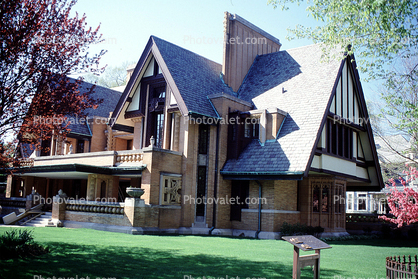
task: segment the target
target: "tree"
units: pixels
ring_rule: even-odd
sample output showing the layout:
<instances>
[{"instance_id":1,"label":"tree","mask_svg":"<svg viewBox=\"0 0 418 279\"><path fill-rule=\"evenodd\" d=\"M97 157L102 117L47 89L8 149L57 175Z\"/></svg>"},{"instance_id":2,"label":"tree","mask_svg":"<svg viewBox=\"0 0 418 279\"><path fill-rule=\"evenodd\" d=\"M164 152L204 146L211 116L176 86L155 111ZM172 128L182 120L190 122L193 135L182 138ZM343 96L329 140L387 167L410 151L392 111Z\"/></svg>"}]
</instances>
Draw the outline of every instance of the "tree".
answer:
<instances>
[{"instance_id":1,"label":"tree","mask_svg":"<svg viewBox=\"0 0 418 279\"><path fill-rule=\"evenodd\" d=\"M63 121L66 117L77 115L84 116L83 111L87 108L95 107L100 101L89 97L94 87L85 92L79 92L78 86L82 81L66 78L71 74L83 72L99 72L103 70L98 68L100 57L106 52L102 51L98 54L91 56L88 52L89 45L101 42L100 26L95 29L87 27L86 16L70 16L72 8L77 1L55 0L2 0L0 4L0 138L0 148L4 151L0 156L0 168L7 166L14 160L8 142L11 136L25 142L39 145L40 139L50 137L52 133L60 133L65 137L66 130Z\"/></svg>"},{"instance_id":2,"label":"tree","mask_svg":"<svg viewBox=\"0 0 418 279\"><path fill-rule=\"evenodd\" d=\"M404 171L408 178L405 180L399 176L399 178L404 186L403 192L398 191L394 179L389 180L392 182L393 189L388 197L388 204L390 208L390 214L392 214L397 218L390 218L386 216L378 216L382 219L388 221L392 223L397 224L398 227L402 227L404 224L409 225L418 222L418 192L409 187L405 187L409 182L418 178L418 173L417 169L413 167L409 167L409 171Z\"/></svg>"},{"instance_id":3,"label":"tree","mask_svg":"<svg viewBox=\"0 0 418 279\"><path fill-rule=\"evenodd\" d=\"M370 77L386 77L388 71L384 66L389 65L399 57L409 57L417 55L418 37L418 22L416 16L418 9L418 1L400 0L357 0L353 1L341 0L316 0L312 1L306 0L308 15L319 21L320 25L314 28L299 25L289 30L291 34L288 38L307 38L334 48L337 47L343 49L349 53L356 53L361 59L357 60L357 64L363 72L368 72ZM304 0L268 0L268 4L287 10L289 3L302 4ZM347 48L350 44L351 49Z\"/></svg>"},{"instance_id":4,"label":"tree","mask_svg":"<svg viewBox=\"0 0 418 279\"><path fill-rule=\"evenodd\" d=\"M84 76L84 80L91 83L109 88L111 88L126 85L127 81L127 68L136 62L126 61L119 66L107 66L104 72L100 76L93 74L89 74Z\"/></svg>"},{"instance_id":5,"label":"tree","mask_svg":"<svg viewBox=\"0 0 418 279\"><path fill-rule=\"evenodd\" d=\"M394 68L385 81L385 88L381 92L381 96L384 103L380 110L381 112L379 116L386 121L391 128L398 131L407 136L410 140L411 148L414 153L416 153L418 149L418 70L417 72L418 59L408 58L410 59L402 59L400 68Z\"/></svg>"},{"instance_id":6,"label":"tree","mask_svg":"<svg viewBox=\"0 0 418 279\"><path fill-rule=\"evenodd\" d=\"M400 0L357 0L353 1L339 0L316 0L312 1L306 0L308 14L320 22L317 27L308 27L299 25L290 30L290 38L306 38L311 39L316 43L322 43L329 49L340 49L347 54L357 53L356 63L360 71L367 74L370 79L379 78L384 80L384 89L379 93L384 104L375 120L385 120L391 128L412 140L413 150L417 151L418 137L418 97L417 93L418 47L418 23L417 19L418 1ZM304 0L268 0L268 4L287 10L291 3L302 4ZM386 142L394 152L408 160L416 161L395 148L390 143ZM373 129L385 141L385 129L379 130ZM404 67L399 70L399 65Z\"/></svg>"}]
</instances>

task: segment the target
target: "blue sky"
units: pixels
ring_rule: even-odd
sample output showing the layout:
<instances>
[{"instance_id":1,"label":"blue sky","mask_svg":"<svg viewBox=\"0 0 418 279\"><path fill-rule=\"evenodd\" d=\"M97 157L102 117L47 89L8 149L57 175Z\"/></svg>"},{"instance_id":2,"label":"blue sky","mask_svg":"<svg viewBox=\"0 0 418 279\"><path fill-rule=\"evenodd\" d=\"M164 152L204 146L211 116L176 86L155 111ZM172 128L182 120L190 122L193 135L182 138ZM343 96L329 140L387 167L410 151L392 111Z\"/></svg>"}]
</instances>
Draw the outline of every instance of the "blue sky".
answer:
<instances>
[{"instance_id":1,"label":"blue sky","mask_svg":"<svg viewBox=\"0 0 418 279\"><path fill-rule=\"evenodd\" d=\"M282 50L308 45L313 42L305 39L288 41L286 37L288 33L287 28L294 27L298 24L306 26L315 26L319 23L307 15L306 6L293 5L289 10L274 9L271 5L267 5L267 0L216 0L206 1L180 0L176 1L158 0L153 1L131 0L112 1L108 0L79 0L73 9L80 14L86 13L88 26L96 27L101 24L100 30L103 35L104 42L91 48L92 53L104 49L109 50L102 60L102 65L118 66L127 61L137 62L150 36L154 35L208 58L221 64L222 60L223 19L225 11L237 14L279 39L282 44ZM362 83L368 100L373 94L372 86Z\"/></svg>"}]
</instances>

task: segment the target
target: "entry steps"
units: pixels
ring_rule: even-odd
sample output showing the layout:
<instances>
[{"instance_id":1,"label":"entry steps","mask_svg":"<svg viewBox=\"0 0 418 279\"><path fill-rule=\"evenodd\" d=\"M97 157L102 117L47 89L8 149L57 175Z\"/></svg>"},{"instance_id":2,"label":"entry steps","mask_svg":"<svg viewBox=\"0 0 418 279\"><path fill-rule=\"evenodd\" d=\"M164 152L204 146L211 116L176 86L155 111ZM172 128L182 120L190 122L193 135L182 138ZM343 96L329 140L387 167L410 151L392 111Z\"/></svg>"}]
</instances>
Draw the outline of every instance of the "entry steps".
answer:
<instances>
[{"instance_id":1,"label":"entry steps","mask_svg":"<svg viewBox=\"0 0 418 279\"><path fill-rule=\"evenodd\" d=\"M25 226L38 227L42 227L57 226L51 221L52 217L52 213L50 212L44 212L44 214L37 217L31 220L25 224Z\"/></svg>"}]
</instances>

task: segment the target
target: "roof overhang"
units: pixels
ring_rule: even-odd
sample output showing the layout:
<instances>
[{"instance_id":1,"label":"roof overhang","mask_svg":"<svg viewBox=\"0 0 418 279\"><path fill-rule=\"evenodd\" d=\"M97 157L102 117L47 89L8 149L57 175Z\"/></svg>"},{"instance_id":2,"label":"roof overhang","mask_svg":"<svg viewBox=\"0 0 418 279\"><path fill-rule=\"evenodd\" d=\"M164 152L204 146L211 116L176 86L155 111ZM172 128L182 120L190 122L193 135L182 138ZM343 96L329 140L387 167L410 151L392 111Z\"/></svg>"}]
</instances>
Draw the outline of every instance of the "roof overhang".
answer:
<instances>
[{"instance_id":1,"label":"roof overhang","mask_svg":"<svg viewBox=\"0 0 418 279\"><path fill-rule=\"evenodd\" d=\"M87 179L89 174L99 174L119 176L128 177L139 177L142 175L142 171L146 168L145 164L134 166L114 167L85 165L83 164L64 164L60 165L50 165L27 167L18 168L13 170L13 174L19 176L30 176L47 178L56 179Z\"/></svg>"},{"instance_id":2,"label":"roof overhang","mask_svg":"<svg viewBox=\"0 0 418 279\"><path fill-rule=\"evenodd\" d=\"M302 180L304 176L304 172L235 172L221 171L221 173L223 177L223 179L228 180Z\"/></svg>"}]
</instances>

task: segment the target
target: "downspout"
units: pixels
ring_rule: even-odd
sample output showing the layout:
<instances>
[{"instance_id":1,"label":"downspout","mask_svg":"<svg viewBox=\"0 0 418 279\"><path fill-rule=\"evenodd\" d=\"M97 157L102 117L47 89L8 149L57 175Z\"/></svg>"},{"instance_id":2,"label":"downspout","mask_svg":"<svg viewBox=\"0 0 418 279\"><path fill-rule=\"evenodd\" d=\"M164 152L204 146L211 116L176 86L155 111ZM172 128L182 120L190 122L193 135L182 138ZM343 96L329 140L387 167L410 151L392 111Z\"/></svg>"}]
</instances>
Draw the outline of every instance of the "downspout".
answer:
<instances>
[{"instance_id":1,"label":"downspout","mask_svg":"<svg viewBox=\"0 0 418 279\"><path fill-rule=\"evenodd\" d=\"M220 125L218 121L217 125L216 142L215 162L214 181L214 200L218 199L217 198L217 194L218 174L218 170L219 150L219 135ZM209 234L210 236L215 228L216 222L216 203L213 203L213 220L211 229L209 230Z\"/></svg>"},{"instance_id":2,"label":"downspout","mask_svg":"<svg viewBox=\"0 0 418 279\"><path fill-rule=\"evenodd\" d=\"M87 152L91 152L91 147L92 135L93 137L92 132L90 126L88 122L88 118L86 124L87 125L89 132L91 136L89 140L89 151Z\"/></svg>"},{"instance_id":3,"label":"downspout","mask_svg":"<svg viewBox=\"0 0 418 279\"><path fill-rule=\"evenodd\" d=\"M261 205L262 191L262 187L261 183L257 180L254 181L259 185L259 189L258 210L258 229L256 233L255 234L255 238L259 239L259 234L261 231Z\"/></svg>"}]
</instances>

